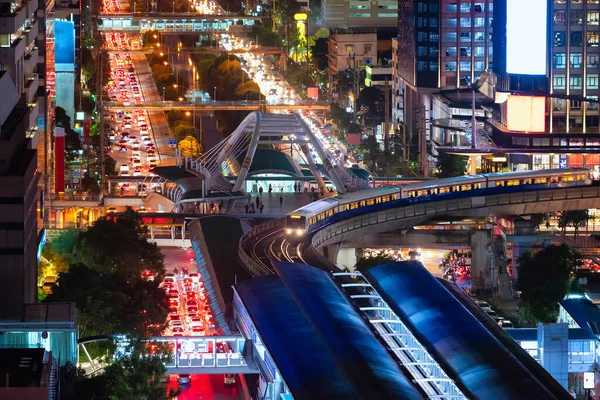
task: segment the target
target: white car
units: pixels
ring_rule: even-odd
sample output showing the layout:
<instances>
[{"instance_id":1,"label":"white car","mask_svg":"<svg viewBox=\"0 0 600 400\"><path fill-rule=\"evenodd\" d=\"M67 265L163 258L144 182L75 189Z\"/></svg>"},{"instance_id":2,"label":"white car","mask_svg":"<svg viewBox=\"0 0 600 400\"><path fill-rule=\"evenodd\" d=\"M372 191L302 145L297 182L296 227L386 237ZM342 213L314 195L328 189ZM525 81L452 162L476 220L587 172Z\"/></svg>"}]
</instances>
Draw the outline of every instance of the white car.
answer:
<instances>
[{"instance_id":1,"label":"white car","mask_svg":"<svg viewBox=\"0 0 600 400\"><path fill-rule=\"evenodd\" d=\"M137 141L135 141L131 143L131 148L134 150L139 150L140 148L140 143Z\"/></svg>"},{"instance_id":2,"label":"white car","mask_svg":"<svg viewBox=\"0 0 600 400\"><path fill-rule=\"evenodd\" d=\"M120 167L119 171L122 173L123 172L127 172L128 174L129 170L129 166L126 164L121 164Z\"/></svg>"}]
</instances>

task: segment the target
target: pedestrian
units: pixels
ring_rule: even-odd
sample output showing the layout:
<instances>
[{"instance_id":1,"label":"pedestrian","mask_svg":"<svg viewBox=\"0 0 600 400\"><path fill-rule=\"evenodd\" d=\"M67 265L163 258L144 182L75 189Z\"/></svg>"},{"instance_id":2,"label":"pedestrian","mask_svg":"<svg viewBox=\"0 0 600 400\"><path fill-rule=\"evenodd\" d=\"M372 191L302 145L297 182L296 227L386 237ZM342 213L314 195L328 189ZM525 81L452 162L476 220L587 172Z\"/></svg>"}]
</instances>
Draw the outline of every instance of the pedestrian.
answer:
<instances>
[{"instance_id":1,"label":"pedestrian","mask_svg":"<svg viewBox=\"0 0 600 400\"><path fill-rule=\"evenodd\" d=\"M304 189L304 193L307 193L308 192L308 188L305 184Z\"/></svg>"},{"instance_id":2,"label":"pedestrian","mask_svg":"<svg viewBox=\"0 0 600 400\"><path fill-rule=\"evenodd\" d=\"M260 199L257 195L256 200L256 207L258 207L260 203Z\"/></svg>"},{"instance_id":3,"label":"pedestrian","mask_svg":"<svg viewBox=\"0 0 600 400\"><path fill-rule=\"evenodd\" d=\"M283 203L283 196L280 196L279 200L280 204L281 207Z\"/></svg>"},{"instance_id":4,"label":"pedestrian","mask_svg":"<svg viewBox=\"0 0 600 400\"><path fill-rule=\"evenodd\" d=\"M210 206L210 212L211 214L214 213L214 205L211 201Z\"/></svg>"},{"instance_id":5,"label":"pedestrian","mask_svg":"<svg viewBox=\"0 0 600 400\"><path fill-rule=\"evenodd\" d=\"M297 190L297 185L298 184L294 183L294 192L298 191Z\"/></svg>"},{"instance_id":6,"label":"pedestrian","mask_svg":"<svg viewBox=\"0 0 600 400\"><path fill-rule=\"evenodd\" d=\"M259 186L259 196L261 196L263 192L263 190L262 186Z\"/></svg>"},{"instance_id":7,"label":"pedestrian","mask_svg":"<svg viewBox=\"0 0 600 400\"><path fill-rule=\"evenodd\" d=\"M249 214L249 205L247 204L246 203L245 208L246 214Z\"/></svg>"},{"instance_id":8,"label":"pedestrian","mask_svg":"<svg viewBox=\"0 0 600 400\"><path fill-rule=\"evenodd\" d=\"M282 185L280 189L280 191L282 194L284 189L283 185Z\"/></svg>"},{"instance_id":9,"label":"pedestrian","mask_svg":"<svg viewBox=\"0 0 600 400\"><path fill-rule=\"evenodd\" d=\"M248 205L250 205L252 200L252 197L250 193L248 193Z\"/></svg>"},{"instance_id":10,"label":"pedestrian","mask_svg":"<svg viewBox=\"0 0 600 400\"><path fill-rule=\"evenodd\" d=\"M124 194L124 186L121 186L120 190L121 192L121 196L125 195Z\"/></svg>"},{"instance_id":11,"label":"pedestrian","mask_svg":"<svg viewBox=\"0 0 600 400\"><path fill-rule=\"evenodd\" d=\"M268 190L269 194L271 194L273 190L272 184L269 184Z\"/></svg>"},{"instance_id":12,"label":"pedestrian","mask_svg":"<svg viewBox=\"0 0 600 400\"><path fill-rule=\"evenodd\" d=\"M261 203L259 209L261 215L263 213L264 205L265 204Z\"/></svg>"}]
</instances>

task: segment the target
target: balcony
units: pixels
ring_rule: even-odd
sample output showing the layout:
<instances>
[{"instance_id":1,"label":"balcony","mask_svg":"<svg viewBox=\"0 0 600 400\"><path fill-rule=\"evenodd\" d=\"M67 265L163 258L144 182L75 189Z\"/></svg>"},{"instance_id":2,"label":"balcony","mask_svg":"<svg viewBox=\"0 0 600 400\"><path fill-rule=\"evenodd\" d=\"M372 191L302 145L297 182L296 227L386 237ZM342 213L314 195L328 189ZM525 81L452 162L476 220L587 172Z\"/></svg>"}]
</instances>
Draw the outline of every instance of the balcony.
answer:
<instances>
[{"instance_id":1,"label":"balcony","mask_svg":"<svg viewBox=\"0 0 600 400\"><path fill-rule=\"evenodd\" d=\"M37 20L33 20L33 21L28 28L24 31L25 39L27 45L31 44L37 37L39 33L38 23Z\"/></svg>"},{"instance_id":2,"label":"balcony","mask_svg":"<svg viewBox=\"0 0 600 400\"><path fill-rule=\"evenodd\" d=\"M24 90L26 98L26 102L29 104L36 102L36 96L39 85L39 79L37 75L38 74L34 74L30 79L25 82L25 86Z\"/></svg>"},{"instance_id":3,"label":"balcony","mask_svg":"<svg viewBox=\"0 0 600 400\"><path fill-rule=\"evenodd\" d=\"M28 76L33 72L39 61L39 51L37 47L34 47L24 58L24 76Z\"/></svg>"},{"instance_id":4,"label":"balcony","mask_svg":"<svg viewBox=\"0 0 600 400\"><path fill-rule=\"evenodd\" d=\"M4 14L0 15L0 33L7 34L12 34L16 32L24 25L28 15L27 10L28 3L24 3L15 13L11 14Z\"/></svg>"},{"instance_id":5,"label":"balcony","mask_svg":"<svg viewBox=\"0 0 600 400\"><path fill-rule=\"evenodd\" d=\"M24 54L26 46L25 42L21 37L12 43L10 47L0 47L0 64L5 64L14 65L19 58Z\"/></svg>"}]
</instances>

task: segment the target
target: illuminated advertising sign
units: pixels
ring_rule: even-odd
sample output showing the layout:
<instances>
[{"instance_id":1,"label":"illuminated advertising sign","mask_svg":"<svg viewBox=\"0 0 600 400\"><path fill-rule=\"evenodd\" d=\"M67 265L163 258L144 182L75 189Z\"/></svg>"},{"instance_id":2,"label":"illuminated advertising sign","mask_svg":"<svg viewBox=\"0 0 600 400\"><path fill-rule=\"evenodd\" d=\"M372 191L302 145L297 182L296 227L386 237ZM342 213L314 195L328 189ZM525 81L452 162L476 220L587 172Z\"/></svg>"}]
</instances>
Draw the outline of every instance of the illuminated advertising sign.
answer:
<instances>
[{"instance_id":1,"label":"illuminated advertising sign","mask_svg":"<svg viewBox=\"0 0 600 400\"><path fill-rule=\"evenodd\" d=\"M509 131L522 132L545 132L545 114L546 98L539 96L518 96L510 95L506 103L507 121L507 127Z\"/></svg>"},{"instance_id":2,"label":"illuminated advertising sign","mask_svg":"<svg viewBox=\"0 0 600 400\"><path fill-rule=\"evenodd\" d=\"M75 32L74 23L70 21L56 19L54 23L55 47L55 63L57 71L73 71L75 62Z\"/></svg>"},{"instance_id":3,"label":"illuminated advertising sign","mask_svg":"<svg viewBox=\"0 0 600 400\"><path fill-rule=\"evenodd\" d=\"M507 0L506 45L506 70L508 74L542 75L546 74L547 23L547 5L546 0Z\"/></svg>"}]
</instances>

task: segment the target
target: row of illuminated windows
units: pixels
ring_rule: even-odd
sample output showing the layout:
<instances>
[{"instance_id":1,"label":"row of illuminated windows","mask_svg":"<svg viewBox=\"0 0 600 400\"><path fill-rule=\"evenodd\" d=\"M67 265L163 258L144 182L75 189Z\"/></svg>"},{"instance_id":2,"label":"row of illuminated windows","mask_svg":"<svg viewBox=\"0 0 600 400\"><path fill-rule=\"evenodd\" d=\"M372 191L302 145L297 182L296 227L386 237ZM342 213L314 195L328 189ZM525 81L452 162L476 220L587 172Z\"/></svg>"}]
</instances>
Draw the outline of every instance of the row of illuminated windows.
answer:
<instances>
[{"instance_id":1,"label":"row of illuminated windows","mask_svg":"<svg viewBox=\"0 0 600 400\"><path fill-rule=\"evenodd\" d=\"M439 187L428 189L410 191L406 192L406 197L411 198L424 196L431 195L444 194L454 192L469 191L475 189L480 189L483 187L483 183L477 183L473 184L456 185L445 187Z\"/></svg>"},{"instance_id":2,"label":"row of illuminated windows","mask_svg":"<svg viewBox=\"0 0 600 400\"><path fill-rule=\"evenodd\" d=\"M564 31L555 31L553 35L553 41L554 47L562 47L567 46L567 33ZM585 40L588 47L598 47L600 42L599 32L593 31L591 32L586 32ZM583 46L583 38L584 40L583 32L579 31L570 32L570 47L579 47Z\"/></svg>"},{"instance_id":3,"label":"row of illuminated windows","mask_svg":"<svg viewBox=\"0 0 600 400\"><path fill-rule=\"evenodd\" d=\"M432 42L437 44L437 43L439 39L439 34L437 33L419 31L418 33L417 31L417 41L420 42L428 42L426 41Z\"/></svg>"},{"instance_id":4,"label":"row of illuminated windows","mask_svg":"<svg viewBox=\"0 0 600 400\"><path fill-rule=\"evenodd\" d=\"M584 62L583 53L569 53L569 66L572 68L583 68ZM554 68L566 68L566 61L567 57L566 53L554 53ZM585 65L589 68L596 68L598 67L600 55L598 54L586 54L586 61Z\"/></svg>"},{"instance_id":5,"label":"row of illuminated windows","mask_svg":"<svg viewBox=\"0 0 600 400\"><path fill-rule=\"evenodd\" d=\"M455 43L459 41L459 35L455 32L446 32L445 37L445 42L450 42ZM478 42L485 42L485 32L474 32L473 37L473 41ZM471 32L460 32L460 42L471 42ZM492 39L492 35L493 34L489 33L488 39L491 43Z\"/></svg>"},{"instance_id":6,"label":"row of illuminated windows","mask_svg":"<svg viewBox=\"0 0 600 400\"><path fill-rule=\"evenodd\" d=\"M459 18L461 19L453 18L445 18L445 27L456 27L458 26L464 28L476 27L477 28L482 28L487 26L492 27L493 18L488 18L486 23L486 18L480 17L475 18Z\"/></svg>"},{"instance_id":7,"label":"row of illuminated windows","mask_svg":"<svg viewBox=\"0 0 600 400\"><path fill-rule=\"evenodd\" d=\"M569 87L572 89L583 89L583 79L582 75L576 74L571 74L569 78ZM566 89L566 74L554 74L553 79L553 89ZM586 88L591 89L599 89L599 74L587 74L586 79Z\"/></svg>"},{"instance_id":8,"label":"row of illuminated windows","mask_svg":"<svg viewBox=\"0 0 600 400\"><path fill-rule=\"evenodd\" d=\"M473 47L473 55L476 57L485 57L485 47L479 46L477 47ZM445 55L449 57L457 57L457 47L445 47ZM470 57L472 52L472 47L460 47L460 57ZM489 46L488 52L491 57L493 54L493 47Z\"/></svg>"},{"instance_id":9,"label":"row of illuminated windows","mask_svg":"<svg viewBox=\"0 0 600 400\"><path fill-rule=\"evenodd\" d=\"M600 4L600 0L587 0L587 3L590 4ZM570 3L573 4L583 4L583 0L571 0ZM567 0L554 0L554 3L557 4L566 4Z\"/></svg>"},{"instance_id":10,"label":"row of illuminated windows","mask_svg":"<svg viewBox=\"0 0 600 400\"><path fill-rule=\"evenodd\" d=\"M512 137L512 144L516 146L533 147L600 147L600 139L584 138L580 137L570 138L533 138L530 142L530 138L524 137ZM560 165L556 162L554 162L554 167ZM534 155L534 161L538 156L539 155Z\"/></svg>"},{"instance_id":11,"label":"row of illuminated windows","mask_svg":"<svg viewBox=\"0 0 600 400\"><path fill-rule=\"evenodd\" d=\"M566 99L553 98L552 104L553 106L553 111L566 111L567 101ZM587 96L585 97L591 101L586 101L586 110L598 110L598 96ZM570 100L569 105L571 110L580 110L584 102L577 100Z\"/></svg>"},{"instance_id":12,"label":"row of illuminated windows","mask_svg":"<svg viewBox=\"0 0 600 400\"><path fill-rule=\"evenodd\" d=\"M475 3L471 9L472 5L469 1L468 3L460 3L460 13L470 13L471 11L476 12L485 12L485 3ZM447 12L454 13L458 11L458 5L455 3L447 3L445 11ZM489 3L488 9L491 13L493 10L493 3Z\"/></svg>"},{"instance_id":13,"label":"row of illuminated windows","mask_svg":"<svg viewBox=\"0 0 600 400\"><path fill-rule=\"evenodd\" d=\"M553 21L555 26L561 26L566 25L567 21L567 15L568 15L566 10L555 10L554 12ZM583 25L584 15L583 10L575 10L570 12L570 25ZM586 21L587 25L599 25L600 19L598 10L591 11L587 11L586 16Z\"/></svg>"},{"instance_id":14,"label":"row of illuminated windows","mask_svg":"<svg viewBox=\"0 0 600 400\"><path fill-rule=\"evenodd\" d=\"M457 71L457 66L459 66L461 72L471 71L471 62L460 61L460 63L454 62L445 62L445 72L453 72ZM483 71L485 68L485 61L474 61L474 71Z\"/></svg>"},{"instance_id":15,"label":"row of illuminated windows","mask_svg":"<svg viewBox=\"0 0 600 400\"><path fill-rule=\"evenodd\" d=\"M353 210L361 207L370 206L375 204L379 204L388 202L392 200L398 200L398 194L393 194L391 195L379 196L374 198L362 200L357 202L347 203L340 205L340 211L344 211Z\"/></svg>"},{"instance_id":16,"label":"row of illuminated windows","mask_svg":"<svg viewBox=\"0 0 600 400\"><path fill-rule=\"evenodd\" d=\"M549 178L545 177L530 178L522 179L517 179L501 181L495 181L495 186L498 187L511 186L515 186L531 184L545 184L549 182L551 183L566 182L570 182L578 180L584 180L587 178L585 174L571 175L573 174L566 174L568 175L554 176Z\"/></svg>"}]
</instances>

